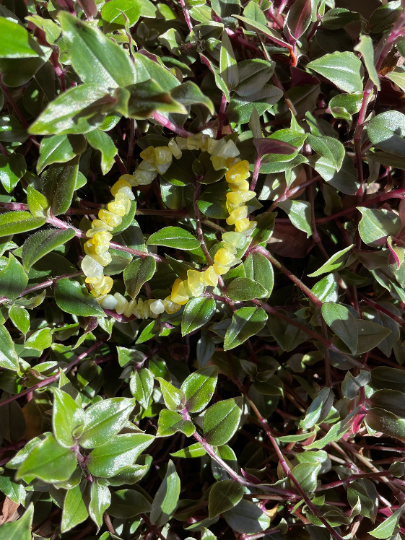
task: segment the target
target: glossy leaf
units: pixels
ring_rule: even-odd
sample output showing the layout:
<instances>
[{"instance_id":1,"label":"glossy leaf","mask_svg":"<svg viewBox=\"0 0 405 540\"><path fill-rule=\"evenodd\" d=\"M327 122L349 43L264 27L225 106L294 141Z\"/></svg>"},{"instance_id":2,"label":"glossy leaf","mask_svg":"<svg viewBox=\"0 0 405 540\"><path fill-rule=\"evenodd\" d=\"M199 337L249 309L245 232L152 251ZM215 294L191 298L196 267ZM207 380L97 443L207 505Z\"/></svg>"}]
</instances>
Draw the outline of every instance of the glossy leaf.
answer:
<instances>
[{"instance_id":1,"label":"glossy leaf","mask_svg":"<svg viewBox=\"0 0 405 540\"><path fill-rule=\"evenodd\" d=\"M362 216L359 226L359 233L363 241L368 245L375 246L379 246L384 244L388 236L396 236L399 232L401 228L401 223L397 215L393 212L385 210L376 210L365 207L358 207L358 210L361 212Z\"/></svg>"},{"instance_id":2,"label":"glossy leaf","mask_svg":"<svg viewBox=\"0 0 405 540\"><path fill-rule=\"evenodd\" d=\"M209 322L215 311L215 300L212 298L192 298L186 305L183 313L181 327L183 337L184 336L200 328Z\"/></svg>"},{"instance_id":3,"label":"glossy leaf","mask_svg":"<svg viewBox=\"0 0 405 540\"><path fill-rule=\"evenodd\" d=\"M239 483L232 480L225 480L216 482L210 491L209 496L209 515L210 519L231 509L239 503L243 496L243 488Z\"/></svg>"},{"instance_id":4,"label":"glossy leaf","mask_svg":"<svg viewBox=\"0 0 405 540\"><path fill-rule=\"evenodd\" d=\"M0 19L0 33L2 37L0 48L0 58L8 58L10 59L25 58L44 56L43 52L38 44L31 36L23 26L2 16Z\"/></svg>"},{"instance_id":5,"label":"glossy leaf","mask_svg":"<svg viewBox=\"0 0 405 540\"><path fill-rule=\"evenodd\" d=\"M51 209L54 215L62 214L67 211L71 203L76 184L79 161L77 157L72 160L64 164L52 164L42 176L42 190L48 201Z\"/></svg>"},{"instance_id":6,"label":"glossy leaf","mask_svg":"<svg viewBox=\"0 0 405 540\"><path fill-rule=\"evenodd\" d=\"M88 293L77 281L72 281L65 277L64 279L58 280L55 286L55 300L58 306L65 312L81 316L103 316L104 312L96 301L93 296Z\"/></svg>"},{"instance_id":7,"label":"glossy leaf","mask_svg":"<svg viewBox=\"0 0 405 540\"><path fill-rule=\"evenodd\" d=\"M110 136L105 133L99 129L92 131L87 134L87 139L89 143L93 148L101 153L101 170L103 174L107 174L111 169L115 162L115 156L117 153L117 149ZM109 1L108 5L112 3Z\"/></svg>"},{"instance_id":8,"label":"glossy leaf","mask_svg":"<svg viewBox=\"0 0 405 540\"><path fill-rule=\"evenodd\" d=\"M180 479L177 473L173 462L169 460L166 474L156 494L151 508L150 519L151 523L157 526L163 526L171 517L176 509L180 492Z\"/></svg>"},{"instance_id":9,"label":"glossy leaf","mask_svg":"<svg viewBox=\"0 0 405 540\"><path fill-rule=\"evenodd\" d=\"M8 236L30 231L40 227L46 222L46 218L39 217L35 217L27 211L12 211L0 215L0 237Z\"/></svg>"},{"instance_id":10,"label":"glossy leaf","mask_svg":"<svg viewBox=\"0 0 405 540\"><path fill-rule=\"evenodd\" d=\"M28 281L28 276L23 267L10 252L6 266L0 271L0 296L5 297L11 300L15 300L23 292L27 285Z\"/></svg>"},{"instance_id":11,"label":"glossy leaf","mask_svg":"<svg viewBox=\"0 0 405 540\"><path fill-rule=\"evenodd\" d=\"M362 91L361 64L360 60L351 52L337 52L320 57L306 65L306 66L329 80L335 85L342 90L349 93L358 92Z\"/></svg>"},{"instance_id":12,"label":"glossy leaf","mask_svg":"<svg viewBox=\"0 0 405 540\"><path fill-rule=\"evenodd\" d=\"M152 257L145 257L145 258L134 260L126 267L123 274L126 291L131 298L135 298L139 293L143 285L152 278L156 270L156 260Z\"/></svg>"},{"instance_id":13,"label":"glossy leaf","mask_svg":"<svg viewBox=\"0 0 405 540\"><path fill-rule=\"evenodd\" d=\"M181 387L186 399L185 408L191 413L196 413L202 411L208 404L214 393L217 382L218 370L216 366L209 366L197 370L186 378Z\"/></svg>"},{"instance_id":14,"label":"glossy leaf","mask_svg":"<svg viewBox=\"0 0 405 540\"><path fill-rule=\"evenodd\" d=\"M180 414L174 411L163 409L159 415L157 437L165 437L173 435L178 432L183 433L186 437L190 437L195 431L195 427L192 421L188 420L184 420Z\"/></svg>"},{"instance_id":15,"label":"glossy leaf","mask_svg":"<svg viewBox=\"0 0 405 540\"><path fill-rule=\"evenodd\" d=\"M6 369L14 371L18 371L19 367L18 357L15 350L14 344L7 329L2 325L0 325L0 366Z\"/></svg>"},{"instance_id":16,"label":"glossy leaf","mask_svg":"<svg viewBox=\"0 0 405 540\"><path fill-rule=\"evenodd\" d=\"M243 343L247 339L261 330L265 325L267 318L266 312L261 308L247 307L237 310L233 315L232 322L226 332L224 344L225 350L229 350L234 348Z\"/></svg>"},{"instance_id":17,"label":"glossy leaf","mask_svg":"<svg viewBox=\"0 0 405 540\"><path fill-rule=\"evenodd\" d=\"M84 485L78 485L75 487L67 491L64 501L61 526L61 531L66 532L70 530L87 519L88 513L83 496Z\"/></svg>"},{"instance_id":18,"label":"glossy leaf","mask_svg":"<svg viewBox=\"0 0 405 540\"><path fill-rule=\"evenodd\" d=\"M157 232L152 234L149 238L147 242L148 245L157 245L184 250L192 250L197 249L200 245L197 239L189 232L179 227L168 226L161 229Z\"/></svg>"},{"instance_id":19,"label":"glossy leaf","mask_svg":"<svg viewBox=\"0 0 405 540\"><path fill-rule=\"evenodd\" d=\"M47 230L38 232L28 238L23 245L22 258L24 269L28 272L32 265L47 254L64 244L75 236L74 230L72 229L59 230L55 229L49 229Z\"/></svg>"},{"instance_id":20,"label":"glossy leaf","mask_svg":"<svg viewBox=\"0 0 405 540\"><path fill-rule=\"evenodd\" d=\"M227 443L232 438L238 427L241 414L242 398L233 398L227 400L221 401L211 406L206 412L203 418L203 427L205 440L213 446L220 446Z\"/></svg>"},{"instance_id":21,"label":"glossy leaf","mask_svg":"<svg viewBox=\"0 0 405 540\"><path fill-rule=\"evenodd\" d=\"M84 424L84 420L85 414L81 407L77 405L70 395L62 390L55 388L53 391L54 395L53 420L53 430L56 441L61 445L70 449L75 444L75 440L73 433Z\"/></svg>"},{"instance_id":22,"label":"glossy leaf","mask_svg":"<svg viewBox=\"0 0 405 540\"><path fill-rule=\"evenodd\" d=\"M26 172L27 168L25 159L23 155L18 153L14 153L9 156L0 156L0 181L3 186L8 193L12 191Z\"/></svg>"},{"instance_id":23,"label":"glossy leaf","mask_svg":"<svg viewBox=\"0 0 405 540\"><path fill-rule=\"evenodd\" d=\"M0 540L31 540L31 528L33 516L34 508L33 504L30 504L26 510L21 518L16 521L7 523L3 523L0 532Z\"/></svg>"},{"instance_id":24,"label":"glossy leaf","mask_svg":"<svg viewBox=\"0 0 405 540\"><path fill-rule=\"evenodd\" d=\"M77 155L82 153L86 148L86 141L84 137L80 135L56 135L46 138L41 141L40 152L40 157L37 163L37 170L40 174L45 167L54 163L64 163L70 161Z\"/></svg>"},{"instance_id":25,"label":"glossy leaf","mask_svg":"<svg viewBox=\"0 0 405 540\"><path fill-rule=\"evenodd\" d=\"M268 528L270 524L270 518L259 507L249 500L243 499L234 508L224 513L224 517L230 527L234 530L240 533L249 534L260 533Z\"/></svg>"},{"instance_id":26,"label":"glossy leaf","mask_svg":"<svg viewBox=\"0 0 405 540\"><path fill-rule=\"evenodd\" d=\"M261 298L266 296L266 289L259 283L251 279L247 278L235 278L230 284L227 288L227 295L231 300L236 301L248 301L254 298Z\"/></svg>"},{"instance_id":27,"label":"glossy leaf","mask_svg":"<svg viewBox=\"0 0 405 540\"><path fill-rule=\"evenodd\" d=\"M355 319L348 309L343 305L331 303L325 303L322 307L322 316L327 324L349 348L354 353L356 352L358 339L355 329Z\"/></svg>"}]
</instances>

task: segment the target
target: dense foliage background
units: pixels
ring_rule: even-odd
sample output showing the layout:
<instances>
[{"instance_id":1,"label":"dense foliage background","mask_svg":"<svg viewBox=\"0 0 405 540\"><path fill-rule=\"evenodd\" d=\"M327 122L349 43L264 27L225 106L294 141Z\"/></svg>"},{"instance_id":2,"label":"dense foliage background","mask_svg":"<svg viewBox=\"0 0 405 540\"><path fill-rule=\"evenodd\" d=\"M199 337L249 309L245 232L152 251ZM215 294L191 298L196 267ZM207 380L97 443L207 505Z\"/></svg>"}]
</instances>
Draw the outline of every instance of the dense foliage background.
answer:
<instances>
[{"instance_id":1,"label":"dense foliage background","mask_svg":"<svg viewBox=\"0 0 405 540\"><path fill-rule=\"evenodd\" d=\"M61 539L222 539L329 540L378 538L399 540L405 532L404 444L405 440L405 260L405 100L405 1L336 3L335 0L183 0L158 3L147 0L28 0L2 0L0 7L0 413L0 540ZM115 298L97 294L82 260L93 248L87 237L97 213L110 203L112 185L117 213L118 185L122 187L122 220L104 236L108 259L87 271L101 268ZM250 168L249 185L232 167ZM167 154L169 162L155 160Z\"/></svg>"}]
</instances>

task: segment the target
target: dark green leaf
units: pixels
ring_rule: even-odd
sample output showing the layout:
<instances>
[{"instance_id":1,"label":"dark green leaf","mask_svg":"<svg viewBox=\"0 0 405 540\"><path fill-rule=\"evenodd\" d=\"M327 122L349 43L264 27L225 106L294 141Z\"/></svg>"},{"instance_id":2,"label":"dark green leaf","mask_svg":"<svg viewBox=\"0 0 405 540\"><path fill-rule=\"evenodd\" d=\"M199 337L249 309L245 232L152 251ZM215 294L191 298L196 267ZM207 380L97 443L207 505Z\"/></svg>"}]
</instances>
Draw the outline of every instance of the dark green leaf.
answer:
<instances>
[{"instance_id":1,"label":"dark green leaf","mask_svg":"<svg viewBox=\"0 0 405 540\"><path fill-rule=\"evenodd\" d=\"M215 310L215 300L212 298L192 298L186 305L183 313L181 327L183 337L184 336L200 328L209 322Z\"/></svg>"},{"instance_id":2,"label":"dark green leaf","mask_svg":"<svg viewBox=\"0 0 405 540\"><path fill-rule=\"evenodd\" d=\"M65 312L85 317L92 316L103 316L104 312L91 294L76 281L72 281L65 277L64 279L58 280L55 286L55 300L58 306Z\"/></svg>"},{"instance_id":3,"label":"dark green leaf","mask_svg":"<svg viewBox=\"0 0 405 540\"><path fill-rule=\"evenodd\" d=\"M38 228L46 222L46 218L39 217L35 217L27 211L12 211L0 215L0 237L8 236L25 232Z\"/></svg>"},{"instance_id":4,"label":"dark green leaf","mask_svg":"<svg viewBox=\"0 0 405 540\"><path fill-rule=\"evenodd\" d=\"M133 298L135 298L139 293L143 285L152 278L156 270L156 260L152 257L147 257L132 261L125 269L123 273L124 281L127 294Z\"/></svg>"},{"instance_id":5,"label":"dark green leaf","mask_svg":"<svg viewBox=\"0 0 405 540\"><path fill-rule=\"evenodd\" d=\"M242 411L242 398L234 398L222 401L221 401L211 406L206 412L203 418L203 427L205 440L212 446L220 446L227 443L235 433L238 427Z\"/></svg>"},{"instance_id":6,"label":"dark green leaf","mask_svg":"<svg viewBox=\"0 0 405 540\"><path fill-rule=\"evenodd\" d=\"M165 477L156 494L151 508L150 519L151 523L159 527L160 527L167 523L174 513L176 509L180 492L180 479L177 473L173 462L169 460Z\"/></svg>"},{"instance_id":7,"label":"dark green leaf","mask_svg":"<svg viewBox=\"0 0 405 540\"><path fill-rule=\"evenodd\" d=\"M239 483L232 480L224 480L215 483L209 493L209 515L210 519L231 509L237 505L243 496L243 488Z\"/></svg>"},{"instance_id":8,"label":"dark green leaf","mask_svg":"<svg viewBox=\"0 0 405 540\"><path fill-rule=\"evenodd\" d=\"M232 322L226 332L224 344L224 350L230 350L240 345L250 337L258 333L265 325L267 318L267 313L261 308L247 307L237 310L233 315Z\"/></svg>"},{"instance_id":9,"label":"dark green leaf","mask_svg":"<svg viewBox=\"0 0 405 540\"><path fill-rule=\"evenodd\" d=\"M179 227L169 226L171 227L165 227L150 236L147 242L148 245L159 245L172 248L186 250L193 250L200 247L199 241L189 232Z\"/></svg>"},{"instance_id":10,"label":"dark green leaf","mask_svg":"<svg viewBox=\"0 0 405 540\"><path fill-rule=\"evenodd\" d=\"M78 156L64 164L52 164L42 176L42 190L50 205L53 215L64 214L70 206L76 185L79 163Z\"/></svg>"},{"instance_id":11,"label":"dark green leaf","mask_svg":"<svg viewBox=\"0 0 405 540\"><path fill-rule=\"evenodd\" d=\"M253 299L265 297L267 293L266 289L259 283L252 279L246 278L235 278L230 284L227 288L226 294L231 300L236 301L248 301Z\"/></svg>"},{"instance_id":12,"label":"dark green leaf","mask_svg":"<svg viewBox=\"0 0 405 540\"><path fill-rule=\"evenodd\" d=\"M55 229L49 229L47 230L38 232L28 238L24 243L22 251L22 258L24 269L28 272L32 265L47 254L64 244L75 236L75 233L73 229L67 229L63 230Z\"/></svg>"},{"instance_id":13,"label":"dark green leaf","mask_svg":"<svg viewBox=\"0 0 405 540\"><path fill-rule=\"evenodd\" d=\"M181 387L186 399L185 408L191 413L196 413L202 411L208 404L214 393L217 382L218 370L216 366L208 366L198 370L186 378Z\"/></svg>"}]
</instances>

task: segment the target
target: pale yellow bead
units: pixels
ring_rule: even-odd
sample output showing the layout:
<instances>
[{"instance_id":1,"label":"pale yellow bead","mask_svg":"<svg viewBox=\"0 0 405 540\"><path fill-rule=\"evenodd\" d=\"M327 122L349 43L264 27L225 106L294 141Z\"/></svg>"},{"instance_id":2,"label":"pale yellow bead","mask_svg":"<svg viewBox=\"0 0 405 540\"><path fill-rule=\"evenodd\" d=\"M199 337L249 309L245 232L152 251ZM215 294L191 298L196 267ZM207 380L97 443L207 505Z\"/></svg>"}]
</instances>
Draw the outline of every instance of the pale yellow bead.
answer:
<instances>
[{"instance_id":1,"label":"pale yellow bead","mask_svg":"<svg viewBox=\"0 0 405 540\"><path fill-rule=\"evenodd\" d=\"M174 158L176 159L180 159L182 156L182 152L179 147L175 140L176 139L171 139L168 144L168 146L173 155Z\"/></svg>"},{"instance_id":2,"label":"pale yellow bead","mask_svg":"<svg viewBox=\"0 0 405 540\"><path fill-rule=\"evenodd\" d=\"M147 185L151 184L156 176L156 171L152 172L142 170L138 167L134 173L134 176L138 184L136 185Z\"/></svg>"},{"instance_id":3,"label":"pale yellow bead","mask_svg":"<svg viewBox=\"0 0 405 540\"><path fill-rule=\"evenodd\" d=\"M243 180L246 180L250 175L250 165L247 160L243 160L238 162L229 169L226 174L226 181L229 183L237 183Z\"/></svg>"},{"instance_id":4,"label":"pale yellow bead","mask_svg":"<svg viewBox=\"0 0 405 540\"><path fill-rule=\"evenodd\" d=\"M178 278L179 279L176 279L173 285L170 298L172 302L177 303L175 304L183 305L187 303L189 299L189 297L185 289L184 284L182 280Z\"/></svg>"},{"instance_id":5,"label":"pale yellow bead","mask_svg":"<svg viewBox=\"0 0 405 540\"><path fill-rule=\"evenodd\" d=\"M108 225L104 222L98 219L94 219L96 220L93 220L92 225L93 228L88 231L87 231L86 235L91 238L95 234L102 231L112 231L114 227L112 227Z\"/></svg>"},{"instance_id":6,"label":"pale yellow bead","mask_svg":"<svg viewBox=\"0 0 405 540\"><path fill-rule=\"evenodd\" d=\"M116 298L112 295L107 294L102 300L100 304L102 308L110 310L115 310L117 305L117 301Z\"/></svg>"},{"instance_id":7,"label":"pale yellow bead","mask_svg":"<svg viewBox=\"0 0 405 540\"><path fill-rule=\"evenodd\" d=\"M155 148L152 146L150 146L144 150L140 153L140 157L147 162L152 163L153 165L155 158Z\"/></svg>"},{"instance_id":8,"label":"pale yellow bead","mask_svg":"<svg viewBox=\"0 0 405 540\"><path fill-rule=\"evenodd\" d=\"M114 197L116 197L118 193L125 193L129 199L134 199L134 195L131 188L131 184L121 177L111 188L111 192Z\"/></svg>"},{"instance_id":9,"label":"pale yellow bead","mask_svg":"<svg viewBox=\"0 0 405 540\"><path fill-rule=\"evenodd\" d=\"M116 312L119 314L123 314L126 307L128 303L124 296L117 292L117 293L114 294L114 297L117 301Z\"/></svg>"},{"instance_id":10,"label":"pale yellow bead","mask_svg":"<svg viewBox=\"0 0 405 540\"><path fill-rule=\"evenodd\" d=\"M200 150L201 138L200 134L194 134L196 135L189 136L187 139L187 149L190 150Z\"/></svg>"},{"instance_id":11,"label":"pale yellow bead","mask_svg":"<svg viewBox=\"0 0 405 540\"><path fill-rule=\"evenodd\" d=\"M106 251L106 252L102 254L92 255L92 256L97 262L103 266L106 266L111 263L112 257L109 251Z\"/></svg>"},{"instance_id":12,"label":"pale yellow bead","mask_svg":"<svg viewBox=\"0 0 405 540\"><path fill-rule=\"evenodd\" d=\"M204 285L202 280L203 276L202 273L194 270L187 270L187 284L192 296L196 297L201 295L204 291Z\"/></svg>"},{"instance_id":13,"label":"pale yellow bead","mask_svg":"<svg viewBox=\"0 0 405 540\"><path fill-rule=\"evenodd\" d=\"M234 246L239 249L244 248L246 244L247 240L246 241L246 236L237 232L227 232L222 235L222 239L225 243L230 244Z\"/></svg>"},{"instance_id":14,"label":"pale yellow bead","mask_svg":"<svg viewBox=\"0 0 405 540\"><path fill-rule=\"evenodd\" d=\"M176 137L176 142L180 150L187 150L188 148L187 143L187 139L185 138L180 137Z\"/></svg>"},{"instance_id":15,"label":"pale yellow bead","mask_svg":"<svg viewBox=\"0 0 405 540\"><path fill-rule=\"evenodd\" d=\"M214 151L218 141L210 137L207 141L207 152L212 155Z\"/></svg>"},{"instance_id":16,"label":"pale yellow bead","mask_svg":"<svg viewBox=\"0 0 405 540\"><path fill-rule=\"evenodd\" d=\"M221 139L217 141L212 151L211 155L213 156L217 156L222 157L225 159L225 156L222 156L222 151L225 147L226 146L226 142L225 139Z\"/></svg>"},{"instance_id":17,"label":"pale yellow bead","mask_svg":"<svg viewBox=\"0 0 405 540\"><path fill-rule=\"evenodd\" d=\"M138 185L134 176L129 174L125 174L120 177L119 180L123 180L130 184L130 186L135 187Z\"/></svg>"},{"instance_id":18,"label":"pale yellow bead","mask_svg":"<svg viewBox=\"0 0 405 540\"><path fill-rule=\"evenodd\" d=\"M159 146L154 149L155 156L155 160L154 162L155 166L158 165L162 165L173 162L172 161L173 156L168 146Z\"/></svg>"},{"instance_id":19,"label":"pale yellow bead","mask_svg":"<svg viewBox=\"0 0 405 540\"><path fill-rule=\"evenodd\" d=\"M224 146L219 150L217 150L218 146L215 150L216 155L226 158L233 158L237 157L240 153L234 142L232 140L228 140Z\"/></svg>"},{"instance_id":20,"label":"pale yellow bead","mask_svg":"<svg viewBox=\"0 0 405 540\"><path fill-rule=\"evenodd\" d=\"M236 232L242 232L246 231L249 227L250 222L248 218L242 218L244 219L237 220L235 223L235 228Z\"/></svg>"},{"instance_id":21,"label":"pale yellow bead","mask_svg":"<svg viewBox=\"0 0 405 540\"><path fill-rule=\"evenodd\" d=\"M233 183L229 184L229 187L232 192L247 192L250 190L250 186L248 181L244 180L239 183Z\"/></svg>"},{"instance_id":22,"label":"pale yellow bead","mask_svg":"<svg viewBox=\"0 0 405 540\"><path fill-rule=\"evenodd\" d=\"M155 315L159 315L165 312L165 307L163 301L159 299L155 300L150 301L150 311Z\"/></svg>"},{"instance_id":23,"label":"pale yellow bead","mask_svg":"<svg viewBox=\"0 0 405 540\"><path fill-rule=\"evenodd\" d=\"M119 216L105 209L101 209L98 214L100 220L107 224L109 226L114 228L121 224L122 220L123 219Z\"/></svg>"},{"instance_id":24,"label":"pale yellow bead","mask_svg":"<svg viewBox=\"0 0 405 540\"><path fill-rule=\"evenodd\" d=\"M211 159L214 170L219 171L217 170L225 169L226 167L226 159L222 157L214 156Z\"/></svg>"},{"instance_id":25,"label":"pale yellow bead","mask_svg":"<svg viewBox=\"0 0 405 540\"><path fill-rule=\"evenodd\" d=\"M99 245L109 245L109 243L113 237L109 232L105 231L99 231L101 232L96 232L92 237L92 241L94 245L98 246Z\"/></svg>"},{"instance_id":26,"label":"pale yellow bead","mask_svg":"<svg viewBox=\"0 0 405 540\"><path fill-rule=\"evenodd\" d=\"M103 274L103 268L101 264L97 261L92 256L86 255L83 259L81 263L81 267L84 274L89 277L101 277Z\"/></svg>"},{"instance_id":27,"label":"pale yellow bead","mask_svg":"<svg viewBox=\"0 0 405 540\"><path fill-rule=\"evenodd\" d=\"M215 271L212 265L205 270L204 275L204 281L206 286L211 286L216 287L218 283L218 276Z\"/></svg>"},{"instance_id":28,"label":"pale yellow bead","mask_svg":"<svg viewBox=\"0 0 405 540\"><path fill-rule=\"evenodd\" d=\"M229 270L229 268L228 266L224 266L217 263L214 263L212 267L216 274L218 275L222 275L226 274Z\"/></svg>"},{"instance_id":29,"label":"pale yellow bead","mask_svg":"<svg viewBox=\"0 0 405 540\"><path fill-rule=\"evenodd\" d=\"M210 138L209 136L205 134L201 134L201 141L200 146L201 152L207 152L208 150L208 142Z\"/></svg>"},{"instance_id":30,"label":"pale yellow bead","mask_svg":"<svg viewBox=\"0 0 405 540\"><path fill-rule=\"evenodd\" d=\"M172 301L170 295L163 300L164 307L167 314L173 314L180 310L182 306Z\"/></svg>"},{"instance_id":31,"label":"pale yellow bead","mask_svg":"<svg viewBox=\"0 0 405 540\"><path fill-rule=\"evenodd\" d=\"M246 218L248 214L248 210L247 206L241 206L232 211L231 215L226 219L228 225L232 225L236 223L238 220Z\"/></svg>"},{"instance_id":32,"label":"pale yellow bead","mask_svg":"<svg viewBox=\"0 0 405 540\"><path fill-rule=\"evenodd\" d=\"M234 254L226 249L227 248L220 248L216 253L214 257L216 263L223 266L228 266L232 265L235 259Z\"/></svg>"}]
</instances>

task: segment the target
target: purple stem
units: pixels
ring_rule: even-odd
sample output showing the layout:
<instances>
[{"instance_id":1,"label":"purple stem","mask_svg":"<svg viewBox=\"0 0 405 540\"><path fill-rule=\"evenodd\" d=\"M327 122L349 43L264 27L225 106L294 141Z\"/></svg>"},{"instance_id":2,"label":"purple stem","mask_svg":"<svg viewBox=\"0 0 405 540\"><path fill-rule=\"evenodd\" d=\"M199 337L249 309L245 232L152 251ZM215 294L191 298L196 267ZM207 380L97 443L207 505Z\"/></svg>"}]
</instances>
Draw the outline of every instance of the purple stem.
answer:
<instances>
[{"instance_id":1,"label":"purple stem","mask_svg":"<svg viewBox=\"0 0 405 540\"><path fill-rule=\"evenodd\" d=\"M168 129L182 137L186 138L193 135L193 134L187 131L183 128L175 125L171 122L164 116L156 111L151 115L151 119L152 118L164 127Z\"/></svg>"}]
</instances>

